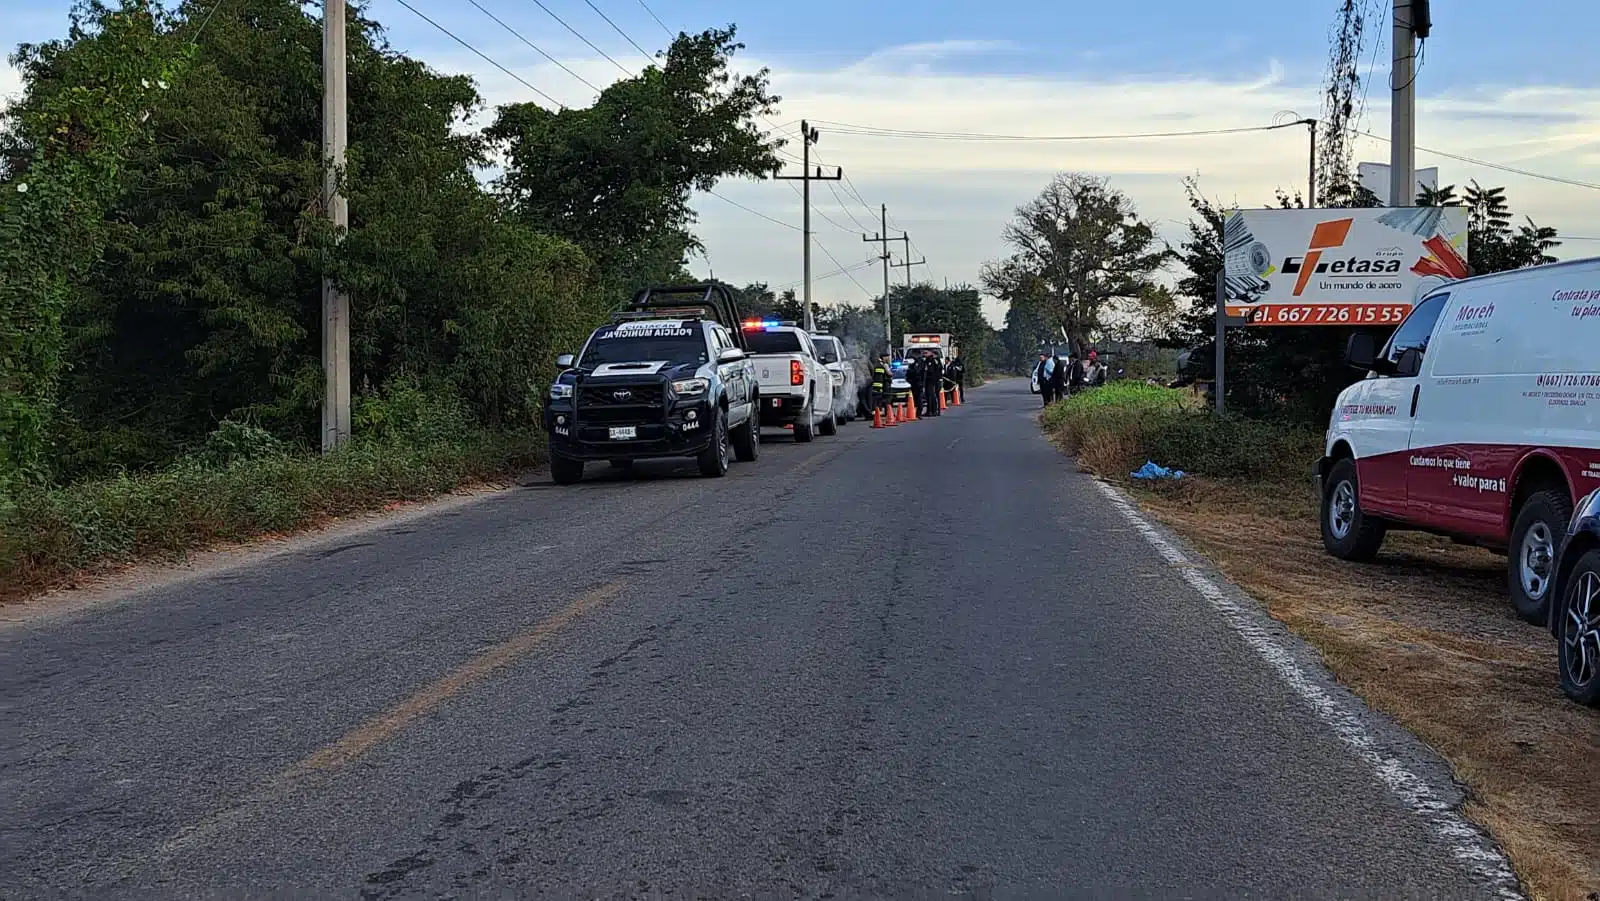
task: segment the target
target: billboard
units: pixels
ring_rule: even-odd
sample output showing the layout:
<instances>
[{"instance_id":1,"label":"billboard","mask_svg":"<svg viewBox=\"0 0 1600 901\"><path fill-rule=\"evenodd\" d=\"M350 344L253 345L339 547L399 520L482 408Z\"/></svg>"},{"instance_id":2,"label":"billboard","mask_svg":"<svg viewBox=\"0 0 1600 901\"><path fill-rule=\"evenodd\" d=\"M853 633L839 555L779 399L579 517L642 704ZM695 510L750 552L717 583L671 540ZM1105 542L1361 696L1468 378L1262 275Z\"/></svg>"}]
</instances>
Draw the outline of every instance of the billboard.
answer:
<instances>
[{"instance_id":1,"label":"billboard","mask_svg":"<svg viewBox=\"0 0 1600 901\"><path fill-rule=\"evenodd\" d=\"M1467 212L1462 208L1419 207L1415 208L1234 210L1224 226L1225 297L1228 316L1247 318L1251 325L1390 325L1400 323L1414 302L1445 282L1467 277Z\"/></svg>"}]
</instances>

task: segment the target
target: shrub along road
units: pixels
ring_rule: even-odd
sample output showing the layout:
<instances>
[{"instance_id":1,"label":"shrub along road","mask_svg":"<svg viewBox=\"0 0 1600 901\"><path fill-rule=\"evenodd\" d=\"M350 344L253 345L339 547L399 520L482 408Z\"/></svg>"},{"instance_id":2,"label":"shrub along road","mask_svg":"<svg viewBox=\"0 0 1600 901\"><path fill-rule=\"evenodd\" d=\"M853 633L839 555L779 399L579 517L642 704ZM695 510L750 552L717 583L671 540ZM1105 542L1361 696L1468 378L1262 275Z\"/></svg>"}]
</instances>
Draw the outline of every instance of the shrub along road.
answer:
<instances>
[{"instance_id":1,"label":"shrub along road","mask_svg":"<svg viewBox=\"0 0 1600 901\"><path fill-rule=\"evenodd\" d=\"M664 891L895 894L1021 889L1084 897L1504 897L1498 855L1448 810L1459 800L1440 761L1329 683L1307 651L1241 612L1233 623L1197 592L1193 565L1175 565L1038 433L1024 381L989 385L945 417L873 433L860 424L800 447L773 433L760 462L713 481L661 466L560 490L543 482L372 531L58 616L23 615L0 627L9 736L0 757L1 895L140 897L285 888L374 898L445 895L502 885L627 895Z\"/></svg>"}]
</instances>

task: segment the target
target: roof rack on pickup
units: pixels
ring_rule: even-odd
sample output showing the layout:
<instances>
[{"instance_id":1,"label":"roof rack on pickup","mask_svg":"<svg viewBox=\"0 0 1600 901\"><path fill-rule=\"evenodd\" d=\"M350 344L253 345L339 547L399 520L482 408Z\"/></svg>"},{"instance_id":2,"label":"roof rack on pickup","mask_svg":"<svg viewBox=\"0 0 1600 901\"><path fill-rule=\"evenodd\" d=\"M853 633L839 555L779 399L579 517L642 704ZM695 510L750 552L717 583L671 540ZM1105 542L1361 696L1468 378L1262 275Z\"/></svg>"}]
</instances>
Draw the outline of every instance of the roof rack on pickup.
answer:
<instances>
[{"instance_id":1,"label":"roof rack on pickup","mask_svg":"<svg viewBox=\"0 0 1600 901\"><path fill-rule=\"evenodd\" d=\"M737 296L728 285L717 283L695 283L691 284L646 287L637 291L631 299L611 314L612 321L657 318L710 319L719 323L733 333L735 341L745 344L741 329L741 313Z\"/></svg>"}]
</instances>

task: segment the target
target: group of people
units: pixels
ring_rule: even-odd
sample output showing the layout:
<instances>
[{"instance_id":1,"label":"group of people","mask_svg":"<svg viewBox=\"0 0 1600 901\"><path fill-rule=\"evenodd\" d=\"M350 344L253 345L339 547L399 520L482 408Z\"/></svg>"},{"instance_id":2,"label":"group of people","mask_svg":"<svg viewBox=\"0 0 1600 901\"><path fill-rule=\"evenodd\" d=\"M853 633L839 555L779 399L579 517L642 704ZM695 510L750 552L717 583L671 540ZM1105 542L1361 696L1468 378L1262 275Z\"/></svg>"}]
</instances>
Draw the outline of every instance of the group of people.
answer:
<instances>
[{"instance_id":1,"label":"group of people","mask_svg":"<svg viewBox=\"0 0 1600 901\"><path fill-rule=\"evenodd\" d=\"M1040 350L1039 360L1032 374L1037 381L1044 406L1048 405L1058 399L1063 398L1089 387L1096 387L1104 384L1107 377L1106 367L1099 361L1097 352L1091 349L1083 359L1071 353L1065 358L1048 351Z\"/></svg>"},{"instance_id":2,"label":"group of people","mask_svg":"<svg viewBox=\"0 0 1600 901\"><path fill-rule=\"evenodd\" d=\"M964 393L964 367L959 356L944 361L931 349L926 349L910 363L906 373L918 417L939 416L941 411L940 394L949 388ZM874 404L878 409L887 409L893 398L893 372L891 355L886 351L880 355L879 363L872 369Z\"/></svg>"}]
</instances>

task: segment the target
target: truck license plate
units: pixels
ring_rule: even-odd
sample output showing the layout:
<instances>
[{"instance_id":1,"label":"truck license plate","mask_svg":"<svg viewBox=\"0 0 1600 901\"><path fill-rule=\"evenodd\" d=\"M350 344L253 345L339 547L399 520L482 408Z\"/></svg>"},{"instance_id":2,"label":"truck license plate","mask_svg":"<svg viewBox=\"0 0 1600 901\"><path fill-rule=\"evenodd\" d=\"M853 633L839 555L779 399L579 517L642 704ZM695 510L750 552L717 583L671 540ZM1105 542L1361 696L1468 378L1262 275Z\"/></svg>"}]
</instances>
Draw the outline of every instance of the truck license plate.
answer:
<instances>
[{"instance_id":1,"label":"truck license plate","mask_svg":"<svg viewBox=\"0 0 1600 901\"><path fill-rule=\"evenodd\" d=\"M637 435L636 427L611 427L609 430L609 436L611 440L628 440L635 439Z\"/></svg>"}]
</instances>

